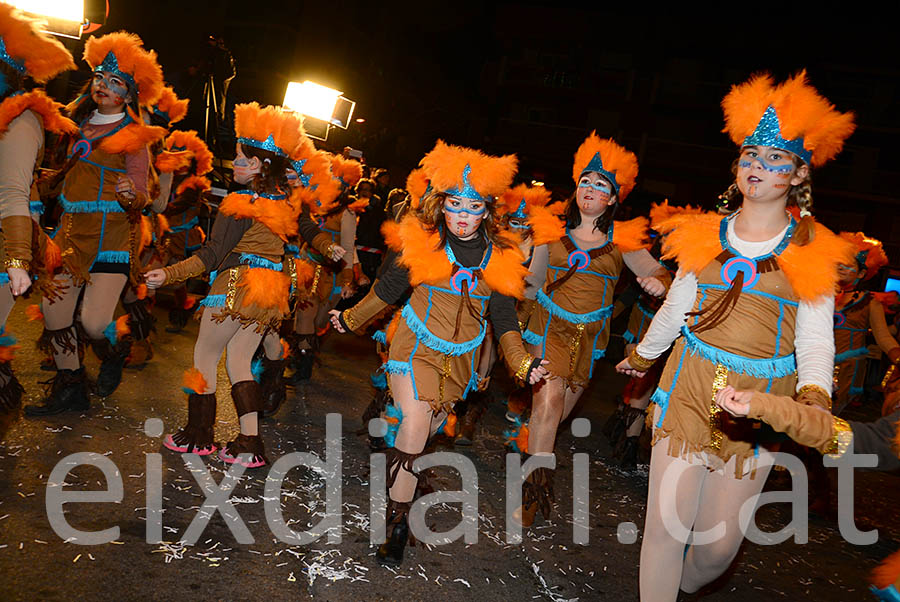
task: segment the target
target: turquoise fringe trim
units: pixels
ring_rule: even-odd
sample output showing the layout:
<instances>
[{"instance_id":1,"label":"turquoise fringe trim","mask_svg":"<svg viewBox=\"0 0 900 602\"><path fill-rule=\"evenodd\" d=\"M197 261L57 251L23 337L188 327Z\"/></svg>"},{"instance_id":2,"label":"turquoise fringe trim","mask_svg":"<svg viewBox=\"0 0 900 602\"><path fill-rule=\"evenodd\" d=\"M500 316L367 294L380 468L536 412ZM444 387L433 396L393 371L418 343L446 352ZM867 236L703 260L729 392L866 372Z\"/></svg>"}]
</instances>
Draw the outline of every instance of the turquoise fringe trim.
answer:
<instances>
[{"instance_id":1,"label":"turquoise fringe trim","mask_svg":"<svg viewBox=\"0 0 900 602\"><path fill-rule=\"evenodd\" d=\"M380 343L387 346L386 336L386 332L383 330L379 330L374 332L371 338L375 341Z\"/></svg>"},{"instance_id":2,"label":"turquoise fringe trim","mask_svg":"<svg viewBox=\"0 0 900 602\"><path fill-rule=\"evenodd\" d=\"M95 262L104 263L112 263L125 264L130 262L130 253L127 251L100 251L97 256Z\"/></svg>"},{"instance_id":3,"label":"turquoise fringe trim","mask_svg":"<svg viewBox=\"0 0 900 602\"><path fill-rule=\"evenodd\" d=\"M542 345L544 342L544 337L533 332L529 330L525 330L522 334L523 341L529 344L536 345Z\"/></svg>"},{"instance_id":4,"label":"turquoise fringe trim","mask_svg":"<svg viewBox=\"0 0 900 602\"><path fill-rule=\"evenodd\" d=\"M117 338L116 325L115 321L111 321L108 325L103 332L104 335L114 347L117 343Z\"/></svg>"},{"instance_id":5,"label":"turquoise fringe trim","mask_svg":"<svg viewBox=\"0 0 900 602\"><path fill-rule=\"evenodd\" d=\"M190 220L186 223L175 226L170 226L170 232L174 233L178 233L187 231L191 229L199 224L199 219L195 216Z\"/></svg>"},{"instance_id":6,"label":"turquoise fringe trim","mask_svg":"<svg viewBox=\"0 0 900 602\"><path fill-rule=\"evenodd\" d=\"M275 271L282 271L283 267L282 263L273 262L263 257L252 254L242 253L240 256L240 262L251 267L259 268L263 268Z\"/></svg>"},{"instance_id":7,"label":"turquoise fringe trim","mask_svg":"<svg viewBox=\"0 0 900 602\"><path fill-rule=\"evenodd\" d=\"M60 195L60 202L63 208L66 213L125 213L121 206L117 201L79 201L73 202Z\"/></svg>"},{"instance_id":8,"label":"turquoise fringe trim","mask_svg":"<svg viewBox=\"0 0 900 602\"><path fill-rule=\"evenodd\" d=\"M661 426L669 401L670 393L662 390L661 388L657 388L651 397L650 402L660 407L661 411L659 419L656 425L657 427Z\"/></svg>"},{"instance_id":9,"label":"turquoise fringe trim","mask_svg":"<svg viewBox=\"0 0 900 602\"><path fill-rule=\"evenodd\" d=\"M555 304L543 290L537 290L536 300L547 310L550 315L574 324L585 324L599 321L607 319L612 313L613 309L613 305L604 306L597 310L582 314L577 314L566 310Z\"/></svg>"},{"instance_id":10,"label":"turquoise fringe trim","mask_svg":"<svg viewBox=\"0 0 900 602\"><path fill-rule=\"evenodd\" d=\"M867 355L869 351L867 347L861 347L863 348L852 349L835 355L834 362L835 365L842 363L848 360L853 359Z\"/></svg>"},{"instance_id":11,"label":"turquoise fringe trim","mask_svg":"<svg viewBox=\"0 0 900 602\"><path fill-rule=\"evenodd\" d=\"M407 374L411 372L411 363L394 360L390 360L382 366L383 372L391 374Z\"/></svg>"},{"instance_id":12,"label":"turquoise fringe trim","mask_svg":"<svg viewBox=\"0 0 900 602\"><path fill-rule=\"evenodd\" d=\"M45 210L45 206L43 202L39 201L30 201L29 204L29 209L30 213L39 215L43 215Z\"/></svg>"},{"instance_id":13,"label":"turquoise fringe trim","mask_svg":"<svg viewBox=\"0 0 900 602\"><path fill-rule=\"evenodd\" d=\"M8 284L10 280L9 279L9 275L8 273L4 271L5 272L0 272L0 286Z\"/></svg>"},{"instance_id":14,"label":"turquoise fringe trim","mask_svg":"<svg viewBox=\"0 0 900 602\"><path fill-rule=\"evenodd\" d=\"M200 301L200 305L206 307L221 307L225 306L227 294L216 294L214 295L209 295Z\"/></svg>"},{"instance_id":15,"label":"turquoise fringe trim","mask_svg":"<svg viewBox=\"0 0 900 602\"><path fill-rule=\"evenodd\" d=\"M626 331L623 335L623 339L624 339L626 343L630 344L638 342L634 334L630 331Z\"/></svg>"},{"instance_id":16,"label":"turquoise fringe trim","mask_svg":"<svg viewBox=\"0 0 900 602\"><path fill-rule=\"evenodd\" d=\"M595 349L592 353L592 360L597 360L602 358L605 357L606 351L606 349Z\"/></svg>"},{"instance_id":17,"label":"turquoise fringe trim","mask_svg":"<svg viewBox=\"0 0 900 602\"><path fill-rule=\"evenodd\" d=\"M482 344L485 334L485 328L483 324L479 333L475 338L463 343L454 343L435 336L419 318L408 303L403 309L401 314L419 342L431 349L440 353L451 356L460 356L473 351Z\"/></svg>"},{"instance_id":18,"label":"turquoise fringe trim","mask_svg":"<svg viewBox=\"0 0 900 602\"><path fill-rule=\"evenodd\" d=\"M716 348L702 341L685 326L682 326L681 331L684 336L686 345L694 356L699 355L710 362L723 365L730 370L762 379L782 378L797 371L796 359L793 353L789 355L776 358L764 358L760 359L748 358Z\"/></svg>"},{"instance_id":19,"label":"turquoise fringe trim","mask_svg":"<svg viewBox=\"0 0 900 602\"><path fill-rule=\"evenodd\" d=\"M386 374L380 369L370 375L370 380L374 388L378 390L382 391L386 390L388 385L387 380Z\"/></svg>"}]
</instances>

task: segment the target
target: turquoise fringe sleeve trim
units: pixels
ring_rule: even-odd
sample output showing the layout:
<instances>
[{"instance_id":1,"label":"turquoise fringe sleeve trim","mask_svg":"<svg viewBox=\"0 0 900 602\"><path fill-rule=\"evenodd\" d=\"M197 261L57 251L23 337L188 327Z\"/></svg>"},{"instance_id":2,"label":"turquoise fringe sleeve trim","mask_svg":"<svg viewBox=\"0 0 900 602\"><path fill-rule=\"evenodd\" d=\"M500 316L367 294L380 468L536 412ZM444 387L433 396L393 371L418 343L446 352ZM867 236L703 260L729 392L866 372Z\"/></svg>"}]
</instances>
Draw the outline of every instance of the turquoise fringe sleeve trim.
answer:
<instances>
[{"instance_id":1,"label":"turquoise fringe sleeve trim","mask_svg":"<svg viewBox=\"0 0 900 602\"><path fill-rule=\"evenodd\" d=\"M383 372L391 374L409 374L411 371L411 364L408 362L404 362L396 360L390 360L382 366Z\"/></svg>"},{"instance_id":2,"label":"turquoise fringe sleeve trim","mask_svg":"<svg viewBox=\"0 0 900 602\"><path fill-rule=\"evenodd\" d=\"M849 360L868 355L869 350L866 346L861 348L853 349L835 355L834 362L835 365L842 363Z\"/></svg>"},{"instance_id":3,"label":"turquoise fringe sleeve trim","mask_svg":"<svg viewBox=\"0 0 900 602\"><path fill-rule=\"evenodd\" d=\"M523 341L529 344L536 345L543 345L544 341L544 337L526 329L526 330L522 332L522 337Z\"/></svg>"},{"instance_id":4,"label":"turquoise fringe sleeve trim","mask_svg":"<svg viewBox=\"0 0 900 602\"><path fill-rule=\"evenodd\" d=\"M694 356L699 355L710 362L723 365L730 370L762 379L769 379L782 378L797 371L796 358L794 354L775 358L748 358L716 348L702 341L688 329L686 325L681 328L687 347Z\"/></svg>"},{"instance_id":5,"label":"turquoise fringe sleeve trim","mask_svg":"<svg viewBox=\"0 0 900 602\"><path fill-rule=\"evenodd\" d=\"M375 341L380 343L387 346L386 336L386 332L383 330L379 330L374 332L371 338Z\"/></svg>"},{"instance_id":6,"label":"turquoise fringe sleeve trim","mask_svg":"<svg viewBox=\"0 0 900 602\"><path fill-rule=\"evenodd\" d=\"M130 253L127 251L100 251L97 256L95 262L104 263L111 263L126 264L130 262Z\"/></svg>"},{"instance_id":7,"label":"turquoise fringe sleeve trim","mask_svg":"<svg viewBox=\"0 0 900 602\"><path fill-rule=\"evenodd\" d=\"M227 294L216 294L212 295L209 295L200 301L200 305L206 307L224 307L226 302Z\"/></svg>"},{"instance_id":8,"label":"turquoise fringe sleeve trim","mask_svg":"<svg viewBox=\"0 0 900 602\"><path fill-rule=\"evenodd\" d=\"M539 289L536 296L536 300L547 310L550 315L574 324L584 324L601 321L607 319L612 313L613 309L613 305L605 306L591 312L579 314L566 310L554 303L544 291Z\"/></svg>"},{"instance_id":9,"label":"turquoise fringe sleeve trim","mask_svg":"<svg viewBox=\"0 0 900 602\"><path fill-rule=\"evenodd\" d=\"M471 340L461 343L454 343L440 338L433 334L415 313L408 303L403 309L401 315L418 340L427 347L442 354L452 356L460 356L473 351L482 344L485 334L486 325L482 324L479 334Z\"/></svg>"},{"instance_id":10,"label":"turquoise fringe sleeve trim","mask_svg":"<svg viewBox=\"0 0 900 602\"><path fill-rule=\"evenodd\" d=\"M65 212L74 214L79 213L125 213L121 206L117 201L79 201L73 202L60 195L60 202Z\"/></svg>"}]
</instances>

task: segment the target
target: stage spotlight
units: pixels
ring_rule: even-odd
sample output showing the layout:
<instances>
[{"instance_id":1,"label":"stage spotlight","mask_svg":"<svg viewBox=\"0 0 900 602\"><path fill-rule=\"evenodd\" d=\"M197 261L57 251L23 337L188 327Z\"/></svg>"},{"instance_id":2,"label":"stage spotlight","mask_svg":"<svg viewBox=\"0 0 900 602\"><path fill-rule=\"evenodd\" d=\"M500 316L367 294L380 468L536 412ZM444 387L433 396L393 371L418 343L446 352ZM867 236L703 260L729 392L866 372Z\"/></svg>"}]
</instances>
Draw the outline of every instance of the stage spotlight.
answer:
<instances>
[{"instance_id":1,"label":"stage spotlight","mask_svg":"<svg viewBox=\"0 0 900 602\"><path fill-rule=\"evenodd\" d=\"M342 92L307 80L303 82L289 82L284 98L283 105L286 109L295 111L302 114L306 118L304 122L307 133L313 137L325 140L331 125L346 129L351 121L356 102L342 97Z\"/></svg>"},{"instance_id":2,"label":"stage spotlight","mask_svg":"<svg viewBox=\"0 0 900 602\"><path fill-rule=\"evenodd\" d=\"M85 20L85 13L84 0L11 0L11 4L30 15L38 18L44 22L42 29L51 34L79 39L84 30L90 23Z\"/></svg>"}]
</instances>

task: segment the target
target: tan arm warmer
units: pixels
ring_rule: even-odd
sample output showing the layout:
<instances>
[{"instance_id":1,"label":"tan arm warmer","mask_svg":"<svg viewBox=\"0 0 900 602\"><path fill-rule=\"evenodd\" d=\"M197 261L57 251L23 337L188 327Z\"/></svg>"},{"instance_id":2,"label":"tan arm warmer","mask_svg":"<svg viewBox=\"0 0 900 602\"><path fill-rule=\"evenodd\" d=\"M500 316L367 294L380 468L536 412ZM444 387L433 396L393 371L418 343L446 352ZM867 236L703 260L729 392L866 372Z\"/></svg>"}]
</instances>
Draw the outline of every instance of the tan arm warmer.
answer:
<instances>
[{"instance_id":1,"label":"tan arm warmer","mask_svg":"<svg viewBox=\"0 0 900 602\"><path fill-rule=\"evenodd\" d=\"M521 385L527 384L528 377L535 363L535 357L526 351L520 333L513 330L509 330L500 337L499 341L505 360L510 371Z\"/></svg>"},{"instance_id":2,"label":"tan arm warmer","mask_svg":"<svg viewBox=\"0 0 900 602\"><path fill-rule=\"evenodd\" d=\"M786 434L797 443L814 448L824 454L843 453L852 438L852 432L848 424L842 419L834 416L817 405L806 405L789 397L763 393L754 392L750 403L749 418L762 420L778 431Z\"/></svg>"},{"instance_id":3,"label":"tan arm warmer","mask_svg":"<svg viewBox=\"0 0 900 602\"><path fill-rule=\"evenodd\" d=\"M340 315L341 321L346 325L348 329L358 334L363 332L365 325L381 313L389 304L378 297L374 290L374 285L372 288L362 300L353 307L343 311Z\"/></svg>"},{"instance_id":4,"label":"tan arm warmer","mask_svg":"<svg viewBox=\"0 0 900 602\"><path fill-rule=\"evenodd\" d=\"M4 271L7 267L17 267L22 269L29 270L32 259L32 234L33 230L32 217L12 215L2 218L2 226L6 256L6 265L1 267ZM16 262L24 262L17 266Z\"/></svg>"},{"instance_id":5,"label":"tan arm warmer","mask_svg":"<svg viewBox=\"0 0 900 602\"><path fill-rule=\"evenodd\" d=\"M166 284L177 283L182 282L193 277L198 276L207 270L203 262L198 256L194 255L171 266L163 267L166 274Z\"/></svg>"}]
</instances>

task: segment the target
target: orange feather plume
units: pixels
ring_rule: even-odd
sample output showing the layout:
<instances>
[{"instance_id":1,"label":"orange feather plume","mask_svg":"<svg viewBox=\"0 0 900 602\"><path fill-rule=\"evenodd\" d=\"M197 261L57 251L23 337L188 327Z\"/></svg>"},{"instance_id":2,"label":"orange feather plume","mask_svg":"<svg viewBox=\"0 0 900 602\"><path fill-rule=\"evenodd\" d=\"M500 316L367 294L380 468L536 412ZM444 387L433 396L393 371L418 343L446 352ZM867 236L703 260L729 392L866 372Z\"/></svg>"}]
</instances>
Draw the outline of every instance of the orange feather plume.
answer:
<instances>
[{"instance_id":1,"label":"orange feather plume","mask_svg":"<svg viewBox=\"0 0 900 602\"><path fill-rule=\"evenodd\" d=\"M425 229L420 221L413 215L407 215L398 224L384 227L386 244L399 253L398 262L409 269L410 285L415 286L424 283L436 282L448 279L452 276L452 267L445 257L442 261L437 261L435 256L439 247L440 237L437 232L430 232Z\"/></svg>"},{"instance_id":2,"label":"orange feather plume","mask_svg":"<svg viewBox=\"0 0 900 602\"><path fill-rule=\"evenodd\" d=\"M248 268L238 281L237 286L245 290L244 302L265 309L276 309L287 315L288 309L290 280L289 276L281 272L262 268Z\"/></svg>"},{"instance_id":3,"label":"orange feather plume","mask_svg":"<svg viewBox=\"0 0 900 602\"><path fill-rule=\"evenodd\" d=\"M686 206L678 206L670 205L668 199L660 203L654 203L651 207L649 215L651 227L656 224L677 215L699 215L705 213L702 209L688 205Z\"/></svg>"},{"instance_id":4,"label":"orange feather plume","mask_svg":"<svg viewBox=\"0 0 900 602\"><path fill-rule=\"evenodd\" d=\"M649 220L645 217L640 217L625 221L614 221L613 241L622 252L626 253L649 248L651 244L648 238L648 234Z\"/></svg>"},{"instance_id":5,"label":"orange feather plume","mask_svg":"<svg viewBox=\"0 0 900 602\"><path fill-rule=\"evenodd\" d=\"M20 347L19 345L8 345L8 346L0 344L0 363L6 363L11 361L14 357L15 353Z\"/></svg>"},{"instance_id":6,"label":"orange feather plume","mask_svg":"<svg viewBox=\"0 0 900 602\"><path fill-rule=\"evenodd\" d=\"M41 308L40 304L31 304L26 307L25 312L28 321L42 321L44 317Z\"/></svg>"},{"instance_id":7,"label":"orange feather plume","mask_svg":"<svg viewBox=\"0 0 900 602\"><path fill-rule=\"evenodd\" d=\"M463 177L466 166L470 168L468 183L483 197L499 197L511 184L517 170L518 161L516 155L506 155L498 157L490 156L474 149L447 144L439 139L435 147L420 161L420 165L425 171L433 188L438 191L463 190L466 184Z\"/></svg>"},{"instance_id":8,"label":"orange feather plume","mask_svg":"<svg viewBox=\"0 0 900 602\"><path fill-rule=\"evenodd\" d=\"M614 174L619 191L618 196L619 201L623 201L634 187L638 172L638 163L636 155L610 139L600 139L594 130L585 140L576 152L573 165L573 180L577 184L582 174L596 154L599 153L603 169Z\"/></svg>"},{"instance_id":9,"label":"orange feather plume","mask_svg":"<svg viewBox=\"0 0 900 602\"><path fill-rule=\"evenodd\" d=\"M275 144L286 156L291 153L305 135L301 117L297 114L285 111L279 107L269 106L263 107L255 102L235 105L235 129L237 137L241 137L263 142L271 135Z\"/></svg>"},{"instance_id":10,"label":"orange feather plume","mask_svg":"<svg viewBox=\"0 0 900 602\"><path fill-rule=\"evenodd\" d=\"M308 137L304 136L292 152L290 158L292 162L304 162L302 167L303 177L309 179L305 186L301 180L299 187L295 187L292 194L300 203L304 204L314 213L326 213L333 207L335 201L341 192L340 184L332 177L331 169L332 164L330 155L326 151L317 150L312 142Z\"/></svg>"},{"instance_id":11,"label":"orange feather plume","mask_svg":"<svg viewBox=\"0 0 900 602\"><path fill-rule=\"evenodd\" d=\"M879 589L884 589L892 585L896 585L900 580L900 550L887 557L872 573L871 576L872 584Z\"/></svg>"},{"instance_id":12,"label":"orange feather plume","mask_svg":"<svg viewBox=\"0 0 900 602\"><path fill-rule=\"evenodd\" d=\"M419 205L429 191L430 182L425 170L420 167L411 171L406 182L406 189L410 195L410 207L414 210L418 209Z\"/></svg>"},{"instance_id":13,"label":"orange feather plume","mask_svg":"<svg viewBox=\"0 0 900 602\"><path fill-rule=\"evenodd\" d=\"M140 300L146 299L148 295L148 288L146 284L142 283L138 284L135 290L137 298Z\"/></svg>"},{"instance_id":14,"label":"orange feather plume","mask_svg":"<svg viewBox=\"0 0 900 602\"><path fill-rule=\"evenodd\" d=\"M494 245L490 261L484 270L485 281L492 290L501 294L521 299L524 293L525 279L529 272L527 267L523 265L525 258L520 249L518 236L512 233L502 231L497 233L501 239L505 239L511 246L505 249Z\"/></svg>"},{"instance_id":15,"label":"orange feather plume","mask_svg":"<svg viewBox=\"0 0 900 602\"><path fill-rule=\"evenodd\" d=\"M54 270L62 265L62 252L59 246L55 242L54 240L48 237L44 242L44 246L43 259L45 268L52 273Z\"/></svg>"},{"instance_id":16,"label":"orange feather plume","mask_svg":"<svg viewBox=\"0 0 900 602\"><path fill-rule=\"evenodd\" d=\"M653 229L665 236L662 247L662 259L677 259L680 272L699 274L722 250L718 235L720 224L722 217L715 213L707 212L692 216L678 214L652 224Z\"/></svg>"},{"instance_id":17,"label":"orange feather plume","mask_svg":"<svg viewBox=\"0 0 900 602\"><path fill-rule=\"evenodd\" d=\"M390 345L399 327L401 319L401 311L396 311L392 317L385 330L385 336L386 342Z\"/></svg>"},{"instance_id":18,"label":"orange feather plume","mask_svg":"<svg viewBox=\"0 0 900 602\"><path fill-rule=\"evenodd\" d=\"M109 154L133 153L155 142L165 138L167 131L161 127L144 125L143 123L137 122L129 125L112 135L105 137L100 144L101 149Z\"/></svg>"},{"instance_id":19,"label":"orange feather plume","mask_svg":"<svg viewBox=\"0 0 900 602\"><path fill-rule=\"evenodd\" d=\"M290 345L285 339L281 338L280 340L281 346L281 354L279 359L284 359L288 357L290 352Z\"/></svg>"},{"instance_id":20,"label":"orange feather plume","mask_svg":"<svg viewBox=\"0 0 900 602\"><path fill-rule=\"evenodd\" d=\"M35 90L31 92L9 97L0 103L0 137L8 130L9 124L27 110L31 110L41 117L44 130L59 134L76 134L79 127L71 120L64 116L61 112L63 105L51 99L41 90Z\"/></svg>"},{"instance_id":21,"label":"orange feather plume","mask_svg":"<svg viewBox=\"0 0 900 602\"><path fill-rule=\"evenodd\" d=\"M153 233L152 224L149 216L141 216L140 229L139 253L153 242Z\"/></svg>"},{"instance_id":22,"label":"orange feather plume","mask_svg":"<svg viewBox=\"0 0 900 602\"><path fill-rule=\"evenodd\" d=\"M259 197L254 197L248 194L232 193L225 197L219 208L220 213L233 216L237 219L246 218L251 218L262 223L286 243L288 238L297 235L300 206L283 201Z\"/></svg>"},{"instance_id":23,"label":"orange feather plume","mask_svg":"<svg viewBox=\"0 0 900 602\"><path fill-rule=\"evenodd\" d=\"M549 207L543 206L536 206L530 212L527 222L532 231L532 241L534 245L539 245L558 240L565 235L565 228L564 221L559 218L554 212L554 206Z\"/></svg>"},{"instance_id":24,"label":"orange feather plume","mask_svg":"<svg viewBox=\"0 0 900 602\"><path fill-rule=\"evenodd\" d=\"M855 254L855 248L849 243L833 233L823 225L815 223L815 238L808 244L801 247L796 244L790 244L784 252L777 258L778 264L790 282L795 294L803 301L815 302L824 296L833 294L838 281L837 269L839 265L851 265Z\"/></svg>"},{"instance_id":25,"label":"orange feather plume","mask_svg":"<svg viewBox=\"0 0 900 602\"><path fill-rule=\"evenodd\" d=\"M44 83L62 72L76 68L72 55L56 38L40 31L39 22L27 17L14 7L6 3L0 3L0 36L3 40L7 54L15 60L23 63L29 76L39 83Z\"/></svg>"},{"instance_id":26,"label":"orange feather plume","mask_svg":"<svg viewBox=\"0 0 900 602\"><path fill-rule=\"evenodd\" d=\"M551 198L551 192L542 186L531 187L523 183L505 191L499 198L496 205L498 215L502 216L508 213L512 213L516 212L523 202L525 203L524 210L526 216L530 214L532 209L536 207L543 207L547 205Z\"/></svg>"},{"instance_id":27,"label":"orange feather plume","mask_svg":"<svg viewBox=\"0 0 900 602\"><path fill-rule=\"evenodd\" d=\"M866 273L862 280L867 280L876 275L881 268L888 265L889 261L884 251L881 241L867 236L861 232L852 233L850 232L842 232L838 236L854 245L857 254L861 252L867 252L865 263Z\"/></svg>"},{"instance_id":28,"label":"orange feather plume","mask_svg":"<svg viewBox=\"0 0 900 602\"><path fill-rule=\"evenodd\" d=\"M156 169L161 173L172 173L190 167L192 158L191 152L185 151L174 152L170 151L164 151L159 154L154 162Z\"/></svg>"},{"instance_id":29,"label":"orange feather plume","mask_svg":"<svg viewBox=\"0 0 900 602\"><path fill-rule=\"evenodd\" d=\"M195 175L202 176L213 170L213 155L206 144L198 135L196 131L190 130L175 130L165 139L164 146L167 151L175 151L181 149L188 153L196 162Z\"/></svg>"},{"instance_id":30,"label":"orange feather plume","mask_svg":"<svg viewBox=\"0 0 900 602\"><path fill-rule=\"evenodd\" d=\"M340 186L344 189L354 187L362 177L362 166L358 161L351 159L346 159L340 155L330 155L332 176L338 180Z\"/></svg>"},{"instance_id":31,"label":"orange feather plume","mask_svg":"<svg viewBox=\"0 0 900 602\"><path fill-rule=\"evenodd\" d=\"M183 376L183 387L196 394L203 394L207 391L208 387L207 381L201 372L197 368L193 367L187 370L186 370Z\"/></svg>"},{"instance_id":32,"label":"orange feather plume","mask_svg":"<svg viewBox=\"0 0 900 602\"><path fill-rule=\"evenodd\" d=\"M176 195L180 195L189 189L195 189L202 193L211 190L211 183L207 178L200 176L190 176L179 184L176 190Z\"/></svg>"},{"instance_id":33,"label":"orange feather plume","mask_svg":"<svg viewBox=\"0 0 900 602\"><path fill-rule=\"evenodd\" d=\"M143 106L153 106L159 99L164 87L163 74L155 52L144 50L141 38L135 34L123 31L119 31L99 37L92 36L85 44L84 59L92 69L101 64L111 51L115 56L120 70L132 76L138 88L138 103Z\"/></svg>"},{"instance_id":34,"label":"orange feather plume","mask_svg":"<svg viewBox=\"0 0 900 602\"><path fill-rule=\"evenodd\" d=\"M166 86L162 90L160 97L156 104L156 108L168 116L170 125L179 122L187 115L189 103L189 99L180 99L171 87Z\"/></svg>"},{"instance_id":35,"label":"orange feather plume","mask_svg":"<svg viewBox=\"0 0 900 602\"><path fill-rule=\"evenodd\" d=\"M364 212L369 205L369 198L358 198L347 206L352 212L357 213Z\"/></svg>"},{"instance_id":36,"label":"orange feather plume","mask_svg":"<svg viewBox=\"0 0 900 602\"><path fill-rule=\"evenodd\" d=\"M130 317L128 314L124 314L115 320L115 327L117 338L117 340L120 340L131 333L130 325L129 324Z\"/></svg>"},{"instance_id":37,"label":"orange feather plume","mask_svg":"<svg viewBox=\"0 0 900 602\"><path fill-rule=\"evenodd\" d=\"M802 138L804 148L812 153L811 165L820 166L836 156L841 150L845 141L855 129L853 113L841 113L825 98L809 85L805 70L801 72L776 87L772 76L767 73L755 75L746 82L734 86L721 102L725 117L725 128L723 129L736 144L742 145L745 138L753 133L769 106L773 107L778 118L782 137L788 140Z\"/></svg>"}]
</instances>

